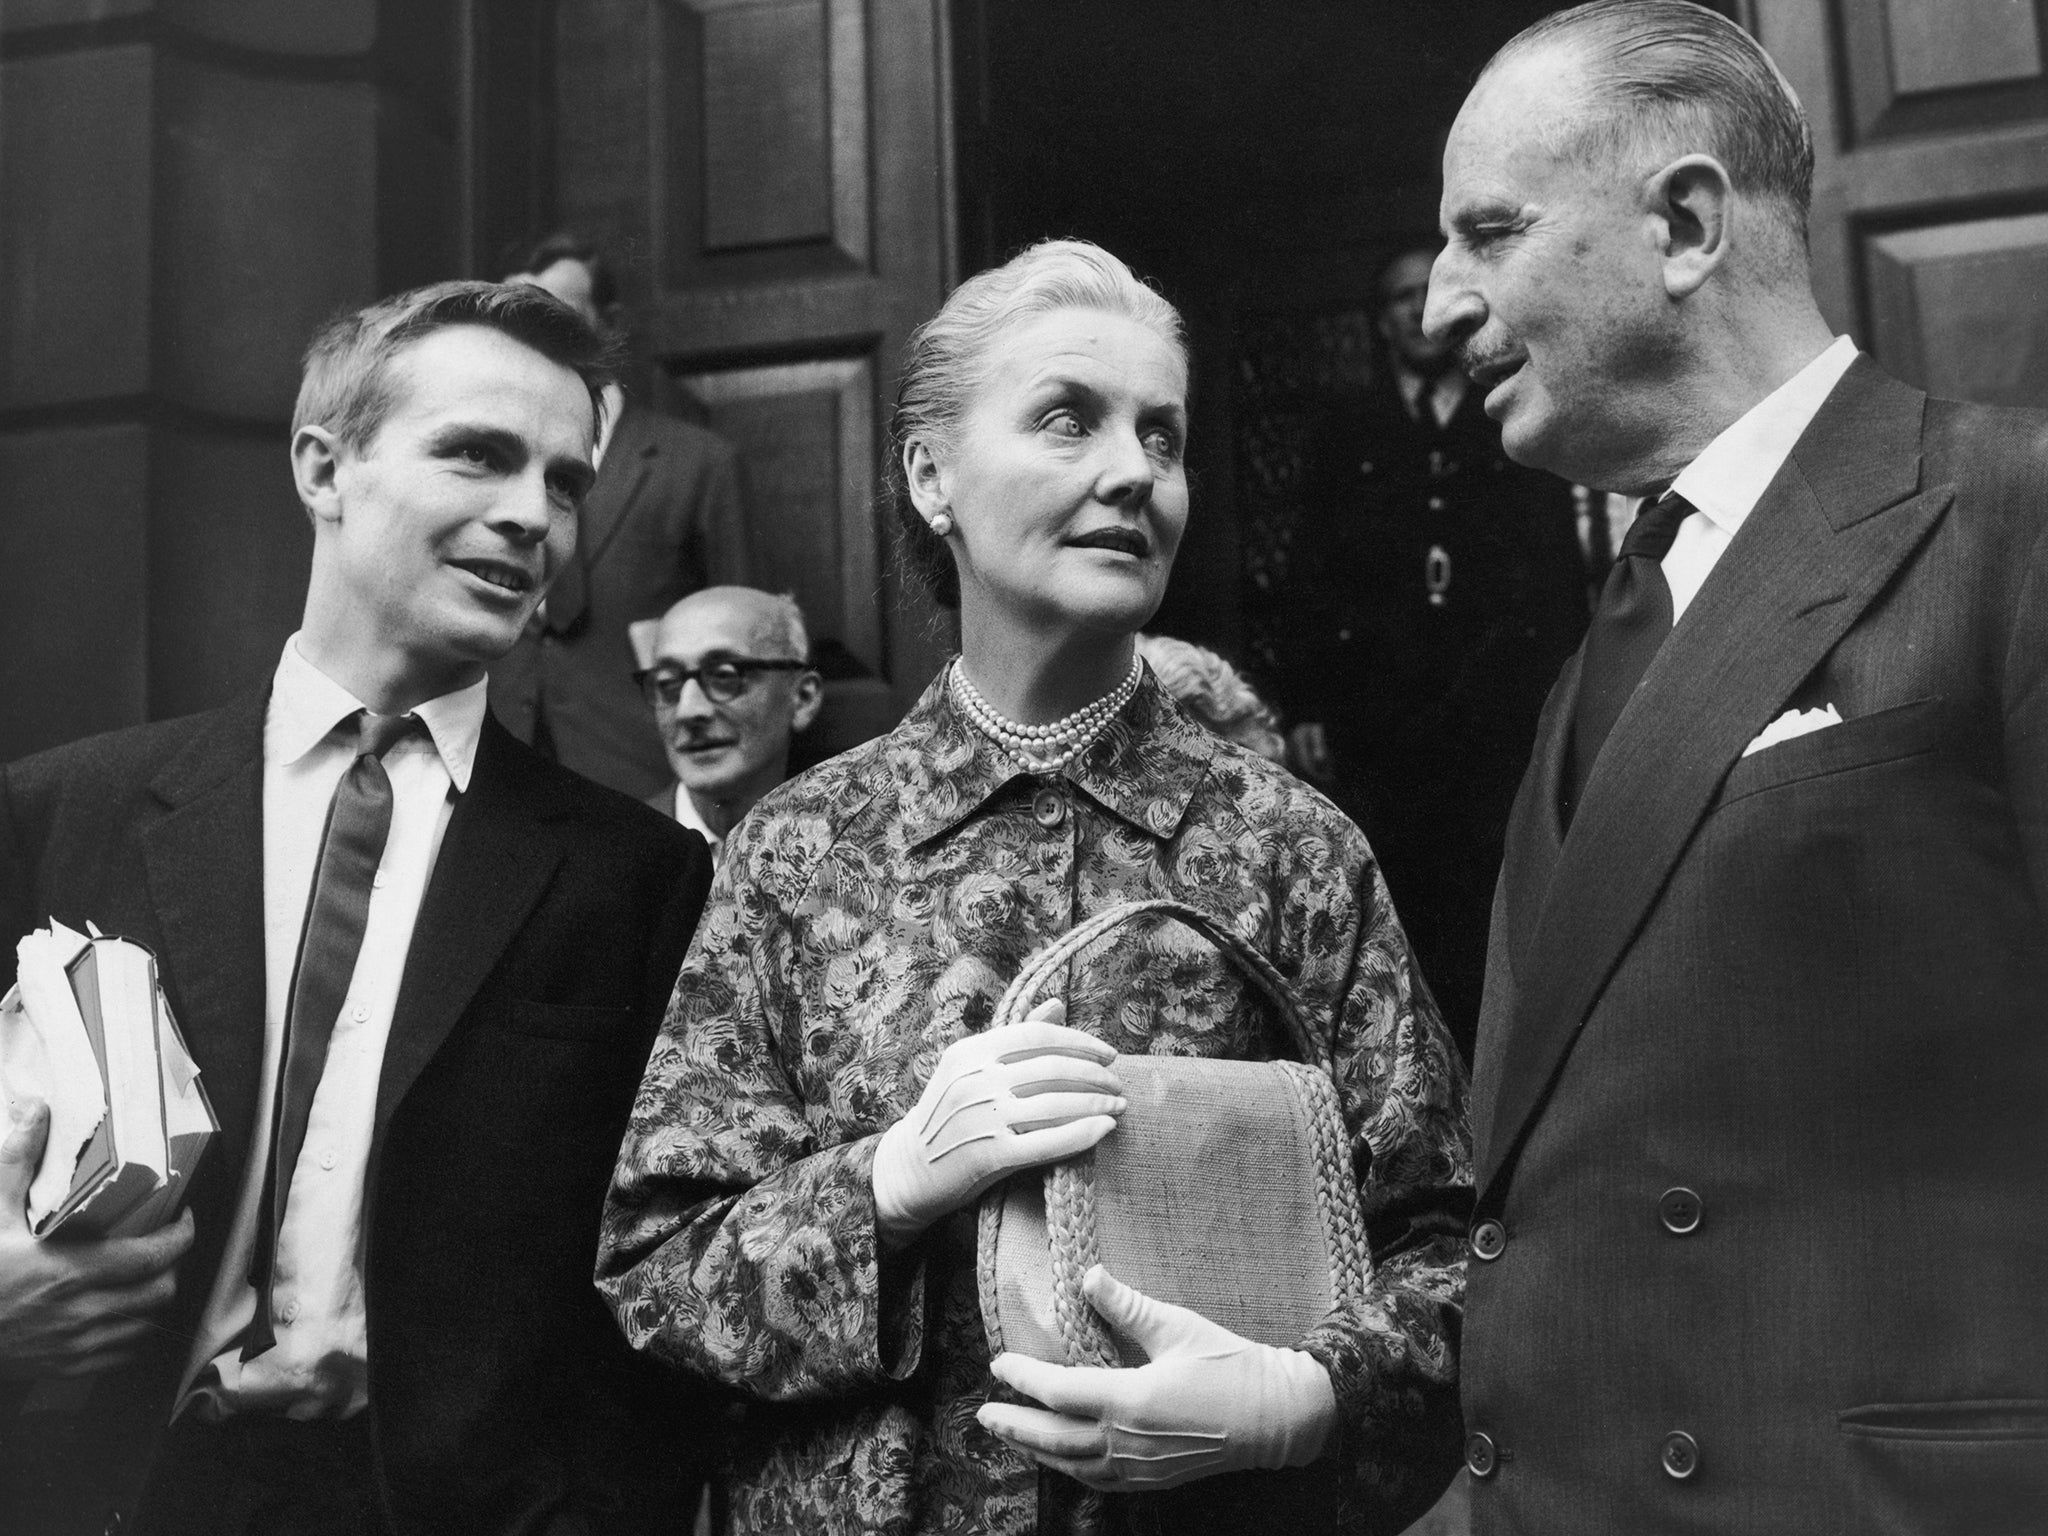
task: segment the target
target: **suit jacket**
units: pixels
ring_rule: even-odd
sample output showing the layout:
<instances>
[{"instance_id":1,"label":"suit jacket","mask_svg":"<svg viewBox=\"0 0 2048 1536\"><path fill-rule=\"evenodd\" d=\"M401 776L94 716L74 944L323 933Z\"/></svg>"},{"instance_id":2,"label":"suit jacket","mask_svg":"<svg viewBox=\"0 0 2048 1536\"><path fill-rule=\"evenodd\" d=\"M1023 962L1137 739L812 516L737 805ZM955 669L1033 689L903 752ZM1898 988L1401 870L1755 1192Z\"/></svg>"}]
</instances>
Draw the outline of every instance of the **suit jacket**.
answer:
<instances>
[{"instance_id":1,"label":"suit jacket","mask_svg":"<svg viewBox=\"0 0 2048 1536\"><path fill-rule=\"evenodd\" d=\"M382 1067L367 1187L366 1286L371 1432L388 1508L404 1533L666 1530L677 1486L691 1474L690 1405L627 1350L591 1285L599 1213L634 1091L710 880L702 840L540 758L486 718L468 790L456 801L417 920ZM0 1494L40 1513L28 1529L99 1531L139 1488L214 1277L249 1155L263 1047L265 1000L260 753L267 689L216 712L85 740L0 769L0 926L11 976L14 937L53 915L147 943L221 1119L221 1134L193 1182L196 1245L178 1267L179 1295L157 1346L137 1366L102 1379L86 1414L56 1421L6 1416L0 1436Z\"/></svg>"},{"instance_id":2,"label":"suit jacket","mask_svg":"<svg viewBox=\"0 0 2048 1536\"><path fill-rule=\"evenodd\" d=\"M623 412L597 482L583 504L577 548L585 596L583 609L570 621L536 619L514 650L491 668L491 706L519 739L532 742L543 719L558 760L586 776L640 799L673 779L647 704L631 678L636 664L626 632L629 622L659 616L678 599L709 584L746 581L749 563L736 457L731 445L703 428L636 405Z\"/></svg>"},{"instance_id":3,"label":"suit jacket","mask_svg":"<svg viewBox=\"0 0 2048 1536\"><path fill-rule=\"evenodd\" d=\"M1545 694L1584 632L1588 605L1571 489L1562 479L1510 461L1476 388L1469 388L1448 424L1410 416L1390 375L1358 407L1334 415L1311 454L1288 578L1280 592L1278 701L1291 722L1321 721L1327 729L1338 777L1333 796L1368 833L1421 964L1468 1056L1479 1007L1493 886L1517 785Z\"/></svg>"},{"instance_id":4,"label":"suit jacket","mask_svg":"<svg viewBox=\"0 0 2048 1536\"><path fill-rule=\"evenodd\" d=\"M1496 906L1473 1101L1479 1183L1463 1359L1467 1428L1477 1435L1476 1531L2019 1533L2048 1530L2048 676L2048 417L1930 400L1860 358L1838 386L1670 636L1608 739L1565 838L1556 812L1579 662L1568 663L1547 706L1515 810ZM1743 756L1745 745L1784 710L1829 704L1845 723Z\"/></svg>"}]
</instances>

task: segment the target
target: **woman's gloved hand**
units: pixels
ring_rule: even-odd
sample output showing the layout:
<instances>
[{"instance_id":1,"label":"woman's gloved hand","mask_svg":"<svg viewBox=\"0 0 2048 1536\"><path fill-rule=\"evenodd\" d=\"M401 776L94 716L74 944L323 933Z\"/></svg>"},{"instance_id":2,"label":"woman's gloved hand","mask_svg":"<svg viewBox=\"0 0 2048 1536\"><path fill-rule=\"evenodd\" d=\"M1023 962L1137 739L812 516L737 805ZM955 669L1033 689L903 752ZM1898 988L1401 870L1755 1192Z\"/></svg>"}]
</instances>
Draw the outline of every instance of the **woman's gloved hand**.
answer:
<instances>
[{"instance_id":1,"label":"woman's gloved hand","mask_svg":"<svg viewBox=\"0 0 2048 1536\"><path fill-rule=\"evenodd\" d=\"M1126 1286L1097 1264L1084 1276L1083 1291L1098 1313L1145 1348L1150 1363L1126 1369L1056 1366L1008 1352L991 1363L995 1377L1048 1408L988 1403L977 1412L982 1425L1026 1456L1101 1491L1162 1489L1227 1471L1305 1466L1321 1456L1335 1420L1335 1398L1326 1368L1307 1353L1248 1341L1188 1309L1156 1300Z\"/></svg>"},{"instance_id":2,"label":"woman's gloved hand","mask_svg":"<svg viewBox=\"0 0 2048 1536\"><path fill-rule=\"evenodd\" d=\"M882 1135L872 1174L879 1226L885 1237L900 1243L970 1202L1010 1172L1075 1156L1108 1135L1126 1106L1111 1065L1117 1053L1101 1040L1064 1026L1065 1004L1055 998L1039 1005L1020 1023L956 1041L943 1052L916 1106Z\"/></svg>"}]
</instances>

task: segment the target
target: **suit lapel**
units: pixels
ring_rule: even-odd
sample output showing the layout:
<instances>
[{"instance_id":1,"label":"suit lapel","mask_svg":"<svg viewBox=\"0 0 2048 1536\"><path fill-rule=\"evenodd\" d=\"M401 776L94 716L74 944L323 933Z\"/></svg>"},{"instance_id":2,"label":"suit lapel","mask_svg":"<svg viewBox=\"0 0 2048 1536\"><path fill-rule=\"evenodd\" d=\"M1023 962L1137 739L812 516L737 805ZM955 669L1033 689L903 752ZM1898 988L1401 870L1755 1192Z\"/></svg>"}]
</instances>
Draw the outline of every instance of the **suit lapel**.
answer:
<instances>
[{"instance_id":1,"label":"suit lapel","mask_svg":"<svg viewBox=\"0 0 2048 1536\"><path fill-rule=\"evenodd\" d=\"M159 967L221 1124L221 1144L209 1158L214 1167L239 1170L245 1161L260 1080L265 1028L265 932L263 898L262 743L267 687L218 711L184 751L164 765L149 790L166 809L138 837L150 904L156 913ZM208 1180L226 1190L233 1180Z\"/></svg>"},{"instance_id":2,"label":"suit lapel","mask_svg":"<svg viewBox=\"0 0 2048 1536\"><path fill-rule=\"evenodd\" d=\"M1808 431L1662 649L1608 739L1557 858L1517 978L1522 1003L1503 1043L1490 1119L1483 1131L1482 1193L1505 1163L1622 954L1643 922L1732 763L1841 638L1934 525L1949 503L1947 487L1917 492L1919 422L1924 399L1859 359ZM1543 747L1559 754L1567 709L1546 725ZM1550 765L1549 804L1523 808L1554 823L1557 766Z\"/></svg>"},{"instance_id":3,"label":"suit lapel","mask_svg":"<svg viewBox=\"0 0 2048 1536\"><path fill-rule=\"evenodd\" d=\"M582 508L578 545L581 562L587 572L595 567L613 542L652 477L660 450L656 436L647 427L646 411L631 407L623 413L608 451L606 467Z\"/></svg>"},{"instance_id":4,"label":"suit lapel","mask_svg":"<svg viewBox=\"0 0 2048 1536\"><path fill-rule=\"evenodd\" d=\"M562 855L548 823L551 817L545 786L534 783L520 746L487 714L469 788L456 803L417 918L385 1053L375 1112L375 1135L380 1141L394 1109L431 1060L538 903Z\"/></svg>"}]
</instances>

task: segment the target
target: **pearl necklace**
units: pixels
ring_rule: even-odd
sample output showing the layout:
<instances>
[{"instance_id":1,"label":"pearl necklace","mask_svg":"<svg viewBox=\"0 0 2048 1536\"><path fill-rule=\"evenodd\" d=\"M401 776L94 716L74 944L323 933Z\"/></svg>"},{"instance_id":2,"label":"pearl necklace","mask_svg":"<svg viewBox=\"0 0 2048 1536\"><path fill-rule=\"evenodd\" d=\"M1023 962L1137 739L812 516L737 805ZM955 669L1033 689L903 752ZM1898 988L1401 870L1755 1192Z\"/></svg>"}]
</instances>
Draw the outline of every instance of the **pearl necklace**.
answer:
<instances>
[{"instance_id":1,"label":"pearl necklace","mask_svg":"<svg viewBox=\"0 0 2048 1536\"><path fill-rule=\"evenodd\" d=\"M1142 660L1134 654L1131 670L1114 690L1062 719L1043 725L1025 725L1011 720L996 711L970 682L958 657L951 667L950 683L954 698L978 730L1034 773L1048 774L1060 771L1091 744L1135 693L1142 678Z\"/></svg>"}]
</instances>

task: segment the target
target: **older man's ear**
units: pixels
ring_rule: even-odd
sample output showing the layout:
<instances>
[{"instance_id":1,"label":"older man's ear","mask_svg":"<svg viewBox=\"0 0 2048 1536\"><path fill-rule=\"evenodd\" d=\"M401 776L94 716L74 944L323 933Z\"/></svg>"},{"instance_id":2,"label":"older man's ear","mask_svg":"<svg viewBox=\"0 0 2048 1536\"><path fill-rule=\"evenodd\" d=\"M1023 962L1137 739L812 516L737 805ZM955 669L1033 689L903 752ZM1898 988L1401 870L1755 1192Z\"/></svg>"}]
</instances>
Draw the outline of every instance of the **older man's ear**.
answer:
<instances>
[{"instance_id":1,"label":"older man's ear","mask_svg":"<svg viewBox=\"0 0 2048 1536\"><path fill-rule=\"evenodd\" d=\"M796 675L794 686L795 702L791 718L792 732L800 732L811 726L823 704L823 684L821 674L814 670L807 670Z\"/></svg>"},{"instance_id":2,"label":"older man's ear","mask_svg":"<svg viewBox=\"0 0 2048 1536\"><path fill-rule=\"evenodd\" d=\"M1688 298L1702 287L1726 261L1737 215L1735 196L1726 169L1711 155L1687 155L1666 166L1651 178L1649 190L1655 216L1662 220L1661 251L1666 292L1675 301Z\"/></svg>"}]
</instances>

